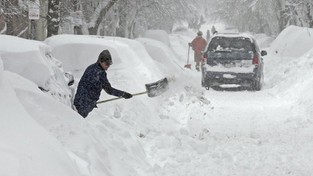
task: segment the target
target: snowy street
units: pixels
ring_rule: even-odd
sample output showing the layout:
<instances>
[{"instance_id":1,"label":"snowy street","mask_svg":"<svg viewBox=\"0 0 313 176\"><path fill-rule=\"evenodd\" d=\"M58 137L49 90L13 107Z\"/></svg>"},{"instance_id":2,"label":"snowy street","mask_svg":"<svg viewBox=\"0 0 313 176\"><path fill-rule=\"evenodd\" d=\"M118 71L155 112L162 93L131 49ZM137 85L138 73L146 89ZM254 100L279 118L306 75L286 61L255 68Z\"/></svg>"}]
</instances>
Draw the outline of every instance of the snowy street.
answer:
<instances>
[{"instance_id":1,"label":"snowy street","mask_svg":"<svg viewBox=\"0 0 313 176\"><path fill-rule=\"evenodd\" d=\"M156 169L158 174L155 175L206 175L209 173L212 175L310 175L312 168L309 163L312 163L312 157L307 157L307 153L311 154L312 142L312 120L308 120L305 112L286 97L275 96L273 92L266 86L267 81L263 90L259 92L247 91L207 91L195 84L191 89L183 94L170 98L162 110L169 117L163 121L176 121L181 123L174 129L167 129L168 136L163 134L165 130L161 127L170 123L164 122L159 126L161 130L147 136L145 143L148 147L151 157L155 162L164 166L161 170ZM200 80L199 74L192 79Z\"/></svg>"},{"instance_id":2,"label":"snowy street","mask_svg":"<svg viewBox=\"0 0 313 176\"><path fill-rule=\"evenodd\" d=\"M289 175L292 171L296 175L303 175L303 167L296 163L309 163L313 160L303 154L303 150L309 152L312 147L312 143L308 143L312 138L309 132L312 132L309 125L303 120L298 119L303 113L296 109L292 109L290 104L285 103L270 95L264 96L264 93L246 92L214 92L212 93L206 93L204 97L211 100L210 104L196 102L177 105L177 101L173 106L178 107L188 107L183 121L187 121L187 124L182 124L179 130L175 131L167 131L171 134L167 139L160 131L160 135L154 134L148 143L152 143L157 139L156 145L149 147L152 152L153 157L160 157L158 161L162 163L165 167L159 175L205 175L208 173L215 175ZM180 112L176 110L169 110L170 119ZM311 171L308 166L304 175L309 174ZM158 147L163 141L164 149ZM172 144L169 147L167 143L169 140ZM298 134L303 134L303 137L299 138ZM163 156L165 152L170 156ZM175 119L179 122L183 119Z\"/></svg>"}]
</instances>

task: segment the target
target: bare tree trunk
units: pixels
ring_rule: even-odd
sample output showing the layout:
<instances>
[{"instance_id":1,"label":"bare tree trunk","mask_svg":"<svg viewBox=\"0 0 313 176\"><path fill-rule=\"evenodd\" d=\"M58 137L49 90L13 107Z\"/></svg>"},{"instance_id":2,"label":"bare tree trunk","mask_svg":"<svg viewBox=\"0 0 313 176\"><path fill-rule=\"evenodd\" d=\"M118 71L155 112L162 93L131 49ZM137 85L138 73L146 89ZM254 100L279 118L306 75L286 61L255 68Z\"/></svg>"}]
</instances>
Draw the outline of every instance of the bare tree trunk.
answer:
<instances>
[{"instance_id":1,"label":"bare tree trunk","mask_svg":"<svg viewBox=\"0 0 313 176\"><path fill-rule=\"evenodd\" d=\"M6 1L2 2L4 3L4 8L3 8L5 16L4 14L4 20L7 26L6 34L9 35L14 35L14 29L15 15L12 15L15 13L12 13L12 9L14 6L18 6L18 2L17 0L14 0L10 1Z\"/></svg>"},{"instance_id":2,"label":"bare tree trunk","mask_svg":"<svg viewBox=\"0 0 313 176\"><path fill-rule=\"evenodd\" d=\"M90 36L91 35L97 35L97 33L99 26L103 19L106 15L107 13L110 9L118 0L110 0L106 6L101 10L99 15L96 21L94 26L89 28L88 28Z\"/></svg>"},{"instance_id":3,"label":"bare tree trunk","mask_svg":"<svg viewBox=\"0 0 313 176\"><path fill-rule=\"evenodd\" d=\"M48 2L48 6L47 23L47 27L48 25L47 32L47 37L48 37L59 34L58 33L60 16L60 0L49 0Z\"/></svg>"},{"instance_id":4,"label":"bare tree trunk","mask_svg":"<svg viewBox=\"0 0 313 176\"><path fill-rule=\"evenodd\" d=\"M286 0L277 0L278 6L278 16L279 28L279 32L280 32L285 28L287 23L286 8Z\"/></svg>"},{"instance_id":5,"label":"bare tree trunk","mask_svg":"<svg viewBox=\"0 0 313 176\"><path fill-rule=\"evenodd\" d=\"M132 23L131 21L131 24L128 28L128 34L129 34L128 38L132 39L133 38L134 38L135 33L134 35L135 23L135 19Z\"/></svg>"},{"instance_id":6,"label":"bare tree trunk","mask_svg":"<svg viewBox=\"0 0 313 176\"><path fill-rule=\"evenodd\" d=\"M307 16L310 29L311 28L313 28L313 14L310 12L313 11L312 6L313 8L313 4L308 3L306 4L307 8Z\"/></svg>"},{"instance_id":7,"label":"bare tree trunk","mask_svg":"<svg viewBox=\"0 0 313 176\"><path fill-rule=\"evenodd\" d=\"M28 31L27 31L29 23L27 13L27 11L19 7L19 1L17 0L5 0L0 3L1 7L0 13L2 21L0 23L2 23L3 27L6 25L6 29L5 34L10 35L18 36L27 38L28 36ZM2 29L0 29L0 30L4 30Z\"/></svg>"},{"instance_id":8,"label":"bare tree trunk","mask_svg":"<svg viewBox=\"0 0 313 176\"><path fill-rule=\"evenodd\" d=\"M127 24L128 26L127 17L127 12L129 11L125 10L125 6L126 8L128 4L129 3L125 0L119 2L123 2L118 5L118 18L119 18L118 20L119 24L117 29L116 30L116 36L123 37L129 37L128 35Z\"/></svg>"}]
</instances>

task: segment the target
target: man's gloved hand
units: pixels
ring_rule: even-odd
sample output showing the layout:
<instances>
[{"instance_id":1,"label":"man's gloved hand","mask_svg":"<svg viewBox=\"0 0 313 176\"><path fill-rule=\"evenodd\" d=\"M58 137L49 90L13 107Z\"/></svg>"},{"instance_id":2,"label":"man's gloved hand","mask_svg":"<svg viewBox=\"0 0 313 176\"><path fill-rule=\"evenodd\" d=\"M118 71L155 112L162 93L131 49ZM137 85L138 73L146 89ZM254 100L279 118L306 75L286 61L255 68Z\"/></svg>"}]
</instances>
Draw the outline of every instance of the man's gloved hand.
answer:
<instances>
[{"instance_id":1,"label":"man's gloved hand","mask_svg":"<svg viewBox=\"0 0 313 176\"><path fill-rule=\"evenodd\" d=\"M123 92L125 93L122 95L123 98L128 99L133 97L133 95L127 92Z\"/></svg>"}]
</instances>

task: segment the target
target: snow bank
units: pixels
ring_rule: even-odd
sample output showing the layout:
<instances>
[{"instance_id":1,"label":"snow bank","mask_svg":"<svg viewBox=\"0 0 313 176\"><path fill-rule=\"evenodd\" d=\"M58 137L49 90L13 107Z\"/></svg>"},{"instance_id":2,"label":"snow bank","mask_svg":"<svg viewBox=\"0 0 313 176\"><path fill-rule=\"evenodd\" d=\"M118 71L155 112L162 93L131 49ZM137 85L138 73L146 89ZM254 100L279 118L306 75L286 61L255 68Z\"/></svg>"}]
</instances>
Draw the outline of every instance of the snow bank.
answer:
<instances>
[{"instance_id":1,"label":"snow bank","mask_svg":"<svg viewBox=\"0 0 313 176\"><path fill-rule=\"evenodd\" d=\"M87 119L83 119L80 115L68 108L60 105L60 104L46 97L37 95L23 89L17 89L17 95L21 102L28 112L45 130L50 132L63 146L73 164L75 164L78 172L82 175L100 175L113 173L119 175L125 175L129 174L134 175L138 175L138 172L142 172L150 167L145 160L145 154L137 140L136 134L130 130L131 128L119 120L109 116L103 115L98 115L101 117L101 121L95 121ZM40 108L36 107L37 102L41 102ZM134 163L131 165L128 163Z\"/></svg>"},{"instance_id":2,"label":"snow bank","mask_svg":"<svg viewBox=\"0 0 313 176\"><path fill-rule=\"evenodd\" d=\"M89 65L96 62L99 54L102 50L107 49L110 51L113 60L113 64L110 68L111 72L113 72L122 68L128 71L127 75L133 79L140 77L145 81L157 80L163 77L164 75L158 68L157 63L153 61L143 46L143 45L136 41L128 39L116 37L81 36L75 35L59 35L48 38L44 42L49 45L53 48L52 50L53 56L62 61L64 69L68 71L74 72L83 70ZM79 75L75 75L78 77Z\"/></svg>"},{"instance_id":3,"label":"snow bank","mask_svg":"<svg viewBox=\"0 0 313 176\"><path fill-rule=\"evenodd\" d=\"M178 59L179 60L172 50L166 45L163 43L157 40L146 38L137 38L136 40L141 42L144 46L147 51L153 60L154 60L160 63L160 65L167 65L167 67L161 67L163 73L167 74L165 75L170 75L176 77L175 75L180 74L181 74L182 71L178 63Z\"/></svg>"},{"instance_id":4,"label":"snow bank","mask_svg":"<svg viewBox=\"0 0 313 176\"><path fill-rule=\"evenodd\" d=\"M49 88L45 85L47 81L53 73L49 65L45 61L42 57L43 48L45 47L44 44L37 41L26 40L21 38L10 36L0 35L0 41L2 41L0 44L0 53L2 57L4 64L5 69L19 74L24 77L33 81L39 86L43 88L47 89ZM42 74L37 75L38 72ZM11 42L5 42L9 40ZM18 47L20 46L26 46L24 47ZM39 70L36 72L33 70Z\"/></svg>"},{"instance_id":5,"label":"snow bank","mask_svg":"<svg viewBox=\"0 0 313 176\"><path fill-rule=\"evenodd\" d=\"M307 28L306 27L288 26L287 28L282 31L272 43L270 48L270 52L275 55L282 57L299 57L311 49L313 44L313 29Z\"/></svg>"},{"instance_id":6,"label":"snow bank","mask_svg":"<svg viewBox=\"0 0 313 176\"><path fill-rule=\"evenodd\" d=\"M313 76L312 78L313 70L313 30L307 28L301 27L291 26L282 31L279 35L273 42L271 45L269 54L266 58L265 76L267 84L266 87L271 89L271 93L283 98L287 101L292 102L296 105L297 108L302 109L312 115L313 112L311 107L313 106L313 94L310 93L313 86Z\"/></svg>"},{"instance_id":7,"label":"snow bank","mask_svg":"<svg viewBox=\"0 0 313 176\"><path fill-rule=\"evenodd\" d=\"M34 84L15 74L0 69L0 110L1 114L0 121L0 137L1 141L0 148L0 165L1 163L0 175L10 175L14 176L21 175L30 176L37 175L56 176L54 175L73 176L78 174L75 169L75 167L58 141L32 118L30 114L28 114L25 108L17 97L13 87L9 86L14 82L21 81L30 83L35 90L39 91L39 94L43 95Z\"/></svg>"},{"instance_id":8,"label":"snow bank","mask_svg":"<svg viewBox=\"0 0 313 176\"><path fill-rule=\"evenodd\" d=\"M50 47L46 45L42 42L30 40L25 39L13 36L0 35L0 54L3 61L4 69L18 74L32 81L39 87L56 99L60 101L69 106L71 105L71 101L72 95L71 91L68 86L64 74L60 61L51 56Z\"/></svg>"},{"instance_id":9,"label":"snow bank","mask_svg":"<svg viewBox=\"0 0 313 176\"><path fill-rule=\"evenodd\" d=\"M36 84L14 73L0 70L0 111L2 114L0 120L0 137L1 141L0 148L0 163L2 166L0 170L0 175L23 175L27 176L38 175L65 175L69 176L74 175L146 175L147 170L151 168L146 159L146 155L138 139L139 138L136 129L118 118L123 118L129 116L113 104L101 107L108 112L97 114L97 110L92 114L98 118L83 119L79 114L39 90ZM130 84L133 80L126 80L126 85L137 86ZM145 112L140 112L141 116L150 115ZM0 58L0 68L4 67ZM128 71L134 67L129 67ZM124 73L121 75L128 75Z\"/></svg>"},{"instance_id":10,"label":"snow bank","mask_svg":"<svg viewBox=\"0 0 313 176\"><path fill-rule=\"evenodd\" d=\"M52 52L53 56L62 62L63 67L66 71L73 70L80 70L84 69L91 64L96 62L100 53L104 50L107 49L111 51L112 58L114 58L113 64L120 63L119 57L116 57L116 52L112 51L114 48L110 46L110 42L106 42L102 40L102 41L96 38L91 37L82 35L56 35L46 39L44 42L48 45L52 47Z\"/></svg>"},{"instance_id":11,"label":"snow bank","mask_svg":"<svg viewBox=\"0 0 313 176\"><path fill-rule=\"evenodd\" d=\"M159 119L158 111L163 98L171 94L165 93L164 95L154 98L150 98L145 95L135 97L129 100L121 100L110 103L103 104L99 104L95 110L91 112L86 121L80 122L73 121L69 122L64 122L64 117L68 118L72 117L59 108L45 100L46 105L43 105L43 110L39 111L33 108L25 102L25 106L29 106L32 114L38 121L56 136L63 136L58 140L71 150L70 155L78 166L81 173L85 173L93 175L95 173L105 173L119 175L149 175L147 170L152 168L147 162L147 157L137 136L144 137ZM123 38L113 37L83 36L71 35L61 35L48 38L45 43L51 46L53 56L61 60L66 71L71 71L76 73L77 78L84 71L85 66L95 62L101 49L108 49L112 52L113 64L107 72L110 81L113 87L128 91L134 93L145 90L144 84L153 82L165 77L173 75L177 73L182 74L182 70L176 66L175 67L171 61L175 56L169 49L165 44L155 40L147 39L147 45L157 48L158 52L147 52L145 46L142 42ZM168 62L160 62L154 59L161 53L163 54L161 59ZM102 93L100 100L109 98L108 94ZM40 115L43 112L49 112L44 120ZM84 58L75 52L87 53ZM59 111L64 113L61 116L53 111ZM32 104L40 99L34 98ZM169 67L173 70L164 67L164 63ZM54 120L45 120L47 117ZM23 97L26 95L19 93Z\"/></svg>"}]
</instances>

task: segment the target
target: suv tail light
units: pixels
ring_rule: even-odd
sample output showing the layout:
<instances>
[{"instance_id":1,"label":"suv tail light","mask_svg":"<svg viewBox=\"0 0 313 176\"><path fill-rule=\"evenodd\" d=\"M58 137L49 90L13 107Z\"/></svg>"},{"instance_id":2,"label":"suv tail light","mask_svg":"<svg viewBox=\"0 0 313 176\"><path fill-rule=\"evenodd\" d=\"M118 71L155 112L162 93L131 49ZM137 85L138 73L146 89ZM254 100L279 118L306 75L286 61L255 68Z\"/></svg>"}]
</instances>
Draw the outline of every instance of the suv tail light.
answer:
<instances>
[{"instance_id":1,"label":"suv tail light","mask_svg":"<svg viewBox=\"0 0 313 176\"><path fill-rule=\"evenodd\" d=\"M261 64L260 63L260 56L257 54L255 54L253 58L252 64L257 65Z\"/></svg>"}]
</instances>

